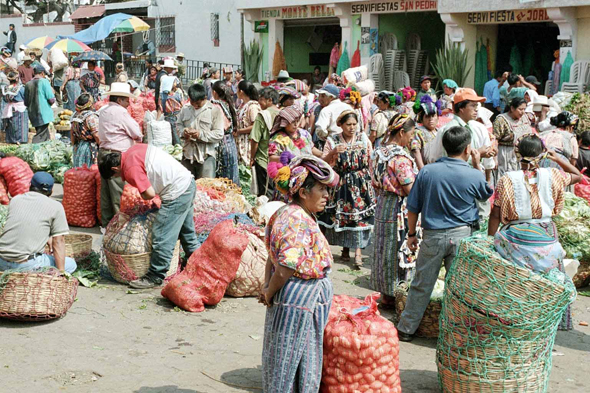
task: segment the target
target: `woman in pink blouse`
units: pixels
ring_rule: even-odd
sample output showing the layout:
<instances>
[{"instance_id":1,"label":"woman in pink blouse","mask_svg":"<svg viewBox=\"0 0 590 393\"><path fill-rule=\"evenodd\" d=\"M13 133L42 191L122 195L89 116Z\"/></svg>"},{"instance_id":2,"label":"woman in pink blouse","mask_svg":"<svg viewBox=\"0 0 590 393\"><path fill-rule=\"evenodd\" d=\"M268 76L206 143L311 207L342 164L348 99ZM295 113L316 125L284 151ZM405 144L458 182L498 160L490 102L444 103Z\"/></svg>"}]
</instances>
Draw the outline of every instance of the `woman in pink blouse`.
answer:
<instances>
[{"instance_id":1,"label":"woman in pink blouse","mask_svg":"<svg viewBox=\"0 0 590 393\"><path fill-rule=\"evenodd\" d=\"M320 230L315 215L324 209L329 198L328 188L338 185L339 177L325 161L308 155L296 157L285 151L283 162L291 162L284 166L275 162L268 163L268 175L273 178L277 189L291 198L292 202L279 210L272 216L266 229L266 241L269 257L266 269L265 282L259 301L268 307L266 317L262 360L263 392L287 392L298 391L304 393L318 392L322 373L323 336L333 295L332 285L328 277L333 259L328 242Z\"/></svg>"},{"instance_id":2,"label":"woman in pink blouse","mask_svg":"<svg viewBox=\"0 0 590 393\"><path fill-rule=\"evenodd\" d=\"M412 277L414 264L409 261L409 251L402 251L402 243L406 237L405 223L406 219L405 200L410 192L418 171L416 164L408 149L415 133L415 124L408 114L396 114L390 121L383 141L379 148L375 149L372 156L372 183L378 195L374 226L375 230L374 236L375 242L371 281L374 289L382 293L382 307L392 308L394 304L393 299L395 289L400 283L410 281Z\"/></svg>"}]
</instances>

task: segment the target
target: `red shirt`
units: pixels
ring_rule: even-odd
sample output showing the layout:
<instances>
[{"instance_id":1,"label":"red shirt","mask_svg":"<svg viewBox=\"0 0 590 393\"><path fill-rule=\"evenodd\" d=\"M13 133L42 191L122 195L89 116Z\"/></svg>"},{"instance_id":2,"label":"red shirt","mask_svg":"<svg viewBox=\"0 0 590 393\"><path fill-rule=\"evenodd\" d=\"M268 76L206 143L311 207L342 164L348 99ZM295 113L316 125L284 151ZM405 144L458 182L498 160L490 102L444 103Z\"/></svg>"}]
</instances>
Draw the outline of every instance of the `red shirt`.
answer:
<instances>
[{"instance_id":1,"label":"red shirt","mask_svg":"<svg viewBox=\"0 0 590 393\"><path fill-rule=\"evenodd\" d=\"M103 70L99 66L95 66L95 67L94 71L98 73L101 77L101 83L104 83L105 79L105 75Z\"/></svg>"},{"instance_id":2,"label":"red shirt","mask_svg":"<svg viewBox=\"0 0 590 393\"><path fill-rule=\"evenodd\" d=\"M128 149L126 152L122 153L121 162L121 175L122 179L138 189L140 193L142 193L152 186L148 178L145 166L146 155L148 146L147 144L136 144Z\"/></svg>"}]
</instances>

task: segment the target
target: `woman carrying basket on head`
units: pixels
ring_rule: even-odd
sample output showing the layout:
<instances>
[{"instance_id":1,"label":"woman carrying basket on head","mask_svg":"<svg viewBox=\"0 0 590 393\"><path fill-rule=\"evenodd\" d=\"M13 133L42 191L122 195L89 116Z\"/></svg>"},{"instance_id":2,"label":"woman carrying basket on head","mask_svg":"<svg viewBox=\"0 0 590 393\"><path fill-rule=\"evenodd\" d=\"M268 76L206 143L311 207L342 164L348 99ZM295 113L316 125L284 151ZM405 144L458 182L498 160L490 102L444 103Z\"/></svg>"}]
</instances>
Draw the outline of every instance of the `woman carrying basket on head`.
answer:
<instances>
[{"instance_id":1,"label":"woman carrying basket on head","mask_svg":"<svg viewBox=\"0 0 590 393\"><path fill-rule=\"evenodd\" d=\"M565 188L580 181L582 176L576 168L552 150L547 150L539 137L531 134L521 136L515 145L515 153L520 165L520 170L508 172L498 181L494 203L489 222L488 235L495 236L494 242L499 255L519 266L540 273L546 273L555 268L564 271L563 259L565 252L558 240L557 230L551 218L563 210ZM569 307L559 327L563 330L573 329ZM539 168L539 162L546 157L556 163L564 172L554 168ZM498 232L499 223L504 224Z\"/></svg>"},{"instance_id":2,"label":"woman carrying basket on head","mask_svg":"<svg viewBox=\"0 0 590 393\"><path fill-rule=\"evenodd\" d=\"M275 162L268 163L269 176L273 178L277 189L291 198L292 202L278 210L271 218L266 229L266 241L269 257L266 268L265 281L259 301L267 306L262 359L263 391L267 393L282 393L287 392L318 393L322 374L323 336L333 296L332 284L328 277L333 261L330 246L319 228L315 216L325 208L329 196L328 187L335 187L340 177L323 161L312 156L295 157L288 165L283 166Z\"/></svg>"}]
</instances>

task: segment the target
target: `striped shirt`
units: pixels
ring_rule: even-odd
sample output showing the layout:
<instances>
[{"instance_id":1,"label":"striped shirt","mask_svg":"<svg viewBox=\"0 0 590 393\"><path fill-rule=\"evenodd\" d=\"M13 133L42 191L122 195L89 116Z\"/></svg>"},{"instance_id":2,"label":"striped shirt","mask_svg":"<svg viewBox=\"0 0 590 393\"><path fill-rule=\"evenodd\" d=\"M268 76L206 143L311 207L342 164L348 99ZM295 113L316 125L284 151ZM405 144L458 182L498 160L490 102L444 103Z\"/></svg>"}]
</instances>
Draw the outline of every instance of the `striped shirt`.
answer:
<instances>
[{"instance_id":1,"label":"striped shirt","mask_svg":"<svg viewBox=\"0 0 590 393\"><path fill-rule=\"evenodd\" d=\"M17 196L12 199L9 206L8 216L4 227L4 231L0 236L0 258L10 262L26 262L31 255L42 253L49 238L68 234L69 230L64 209L60 203L38 192L29 192Z\"/></svg>"}]
</instances>

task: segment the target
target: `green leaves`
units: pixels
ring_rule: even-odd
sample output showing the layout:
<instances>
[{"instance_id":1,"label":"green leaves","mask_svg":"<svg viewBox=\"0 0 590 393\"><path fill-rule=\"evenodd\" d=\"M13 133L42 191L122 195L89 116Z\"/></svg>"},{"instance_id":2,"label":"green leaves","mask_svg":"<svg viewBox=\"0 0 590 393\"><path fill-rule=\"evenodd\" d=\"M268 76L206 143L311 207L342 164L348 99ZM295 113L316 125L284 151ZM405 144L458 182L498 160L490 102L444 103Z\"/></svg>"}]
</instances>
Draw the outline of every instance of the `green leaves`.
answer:
<instances>
[{"instance_id":1,"label":"green leaves","mask_svg":"<svg viewBox=\"0 0 590 393\"><path fill-rule=\"evenodd\" d=\"M459 43L452 42L448 39L446 46L438 50L436 54L436 63L430 63L433 69L437 78L441 84L444 79L452 79L460 86L464 85L469 74L474 66L467 67L468 63L468 49L463 50Z\"/></svg>"},{"instance_id":2,"label":"green leaves","mask_svg":"<svg viewBox=\"0 0 590 393\"><path fill-rule=\"evenodd\" d=\"M253 83L259 82L259 71L262 61L263 52L262 48L256 40L252 40L249 46L244 47L244 62L243 66L245 74L245 79Z\"/></svg>"}]
</instances>

